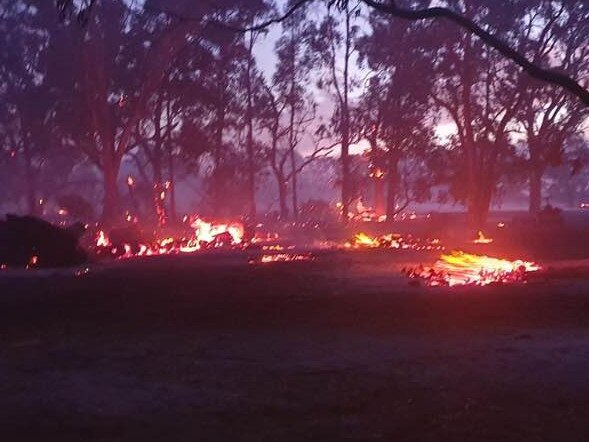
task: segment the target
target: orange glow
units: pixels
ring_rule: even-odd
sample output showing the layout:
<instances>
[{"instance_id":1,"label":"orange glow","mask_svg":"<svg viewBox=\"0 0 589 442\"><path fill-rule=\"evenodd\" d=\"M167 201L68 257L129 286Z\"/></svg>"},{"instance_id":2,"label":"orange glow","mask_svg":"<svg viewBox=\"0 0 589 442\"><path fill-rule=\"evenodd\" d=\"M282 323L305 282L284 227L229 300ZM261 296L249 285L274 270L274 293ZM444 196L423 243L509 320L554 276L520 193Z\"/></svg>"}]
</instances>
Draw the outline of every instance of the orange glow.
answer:
<instances>
[{"instance_id":1,"label":"orange glow","mask_svg":"<svg viewBox=\"0 0 589 442\"><path fill-rule=\"evenodd\" d=\"M404 236L397 234L391 233L378 236L371 236L365 233L357 233L353 239L344 243L344 248L349 249L377 248L392 249L409 249L418 251L429 250L444 250L440 240L435 238L423 240L415 238L410 235Z\"/></svg>"},{"instance_id":2,"label":"orange glow","mask_svg":"<svg viewBox=\"0 0 589 442\"><path fill-rule=\"evenodd\" d=\"M417 271L410 271L408 276L424 278L432 286L478 285L482 286L494 283L519 282L524 281L526 273L540 270L540 266L534 263L520 260L511 261L492 257L470 254L460 251L453 251L452 253L442 255L431 268L422 268Z\"/></svg>"},{"instance_id":3,"label":"orange glow","mask_svg":"<svg viewBox=\"0 0 589 442\"><path fill-rule=\"evenodd\" d=\"M478 244L488 244L493 242L494 240L491 238L485 237L485 236L481 230L480 232L479 230L477 239L474 240L473 243Z\"/></svg>"},{"instance_id":4,"label":"orange glow","mask_svg":"<svg viewBox=\"0 0 589 442\"><path fill-rule=\"evenodd\" d=\"M309 254L290 254L282 253L280 254L269 254L263 255L257 260L250 260L250 264L254 264L259 263L264 264L278 262L308 261L314 260L313 256Z\"/></svg>"},{"instance_id":5,"label":"orange glow","mask_svg":"<svg viewBox=\"0 0 589 442\"><path fill-rule=\"evenodd\" d=\"M195 229L195 236L197 241L209 244L216 242L223 243L220 245L236 245L242 242L244 234L244 229L243 224L234 222L229 224L221 223L218 224L205 221L199 218L197 218L192 222L191 227ZM224 234L230 236L230 244L226 244L222 239L217 238Z\"/></svg>"},{"instance_id":6,"label":"orange glow","mask_svg":"<svg viewBox=\"0 0 589 442\"><path fill-rule=\"evenodd\" d=\"M101 230L97 233L96 242L96 246L99 247L109 247L112 245L109 239L103 230Z\"/></svg>"}]
</instances>

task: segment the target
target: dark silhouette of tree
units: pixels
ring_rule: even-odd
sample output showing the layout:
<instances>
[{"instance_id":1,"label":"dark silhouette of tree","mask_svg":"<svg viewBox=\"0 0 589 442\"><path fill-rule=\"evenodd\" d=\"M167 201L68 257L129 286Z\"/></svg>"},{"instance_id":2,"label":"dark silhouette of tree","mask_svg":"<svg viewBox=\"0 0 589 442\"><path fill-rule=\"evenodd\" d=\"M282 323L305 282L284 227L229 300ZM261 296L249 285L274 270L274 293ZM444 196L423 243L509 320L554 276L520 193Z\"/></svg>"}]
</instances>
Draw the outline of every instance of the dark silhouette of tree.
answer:
<instances>
[{"instance_id":1,"label":"dark silhouette of tree","mask_svg":"<svg viewBox=\"0 0 589 442\"><path fill-rule=\"evenodd\" d=\"M340 145L341 179L341 199L342 219L344 223L349 220L350 204L352 200L350 168L350 146L353 140L357 141L357 137L352 133L351 116L352 111L351 94L355 84L351 71L353 61L352 57L356 51L355 42L360 31L357 22L360 10L358 5L344 4L341 10L343 21L342 25L332 14L331 8L327 8L327 14L319 29L318 37L315 44L318 64L323 65L324 71L318 83L321 89L325 88L331 92L334 98L335 106L331 122L331 132Z\"/></svg>"},{"instance_id":2,"label":"dark silhouette of tree","mask_svg":"<svg viewBox=\"0 0 589 442\"><path fill-rule=\"evenodd\" d=\"M398 24L392 27L389 19L373 13L371 17L372 33L360 39L359 43L361 59L366 61L374 74L368 81L365 91L360 100L355 119L362 135L370 143L371 174L373 179L385 180L387 199L386 209L387 219L391 221L412 202L419 201L428 195L428 187L424 175L423 159L431 148L434 137L435 115L431 110L430 95L434 85L433 62L426 52L416 48L424 46L422 25L413 23ZM408 47L397 45L398 40L408 42Z\"/></svg>"},{"instance_id":3,"label":"dark silhouette of tree","mask_svg":"<svg viewBox=\"0 0 589 442\"><path fill-rule=\"evenodd\" d=\"M554 86L530 79L521 85L524 96L518 118L526 140L526 158L530 189L529 211L534 215L540 211L542 203L542 180L548 167L561 166L566 159L567 140L581 132L583 124L589 116L589 109L580 102L571 101L566 91ZM581 78L589 73L589 48L587 44L589 37L589 14L578 14L575 2L542 2L529 10L515 38L520 46L533 60L558 70L573 73L576 77Z\"/></svg>"}]
</instances>

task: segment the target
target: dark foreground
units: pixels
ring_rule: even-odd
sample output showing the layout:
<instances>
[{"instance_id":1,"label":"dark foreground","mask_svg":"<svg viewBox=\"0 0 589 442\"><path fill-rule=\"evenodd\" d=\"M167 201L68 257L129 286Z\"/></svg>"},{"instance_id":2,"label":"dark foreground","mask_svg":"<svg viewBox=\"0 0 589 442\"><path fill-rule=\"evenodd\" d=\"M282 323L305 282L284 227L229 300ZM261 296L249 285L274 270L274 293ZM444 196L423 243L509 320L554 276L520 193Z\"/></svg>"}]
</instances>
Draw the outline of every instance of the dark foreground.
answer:
<instances>
[{"instance_id":1,"label":"dark foreground","mask_svg":"<svg viewBox=\"0 0 589 442\"><path fill-rule=\"evenodd\" d=\"M542 279L523 286L452 289L411 288L396 272L405 261L431 261L431 257L381 253L333 255L312 263L275 264L263 267L248 266L244 256L170 257L118 264L108 268L94 268L85 277L44 273L35 277L0 277L0 431L4 440L115 441L329 441L353 440L440 441L586 441L589 428L589 278Z\"/></svg>"}]
</instances>

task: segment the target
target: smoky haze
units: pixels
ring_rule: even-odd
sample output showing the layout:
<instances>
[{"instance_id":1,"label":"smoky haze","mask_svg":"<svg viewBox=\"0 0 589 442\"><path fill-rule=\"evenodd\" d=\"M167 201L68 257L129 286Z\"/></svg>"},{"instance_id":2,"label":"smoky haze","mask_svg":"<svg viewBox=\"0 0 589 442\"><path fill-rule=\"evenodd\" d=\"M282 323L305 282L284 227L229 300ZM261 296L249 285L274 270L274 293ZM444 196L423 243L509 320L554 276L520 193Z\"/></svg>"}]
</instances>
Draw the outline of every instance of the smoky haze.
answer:
<instances>
[{"instance_id":1,"label":"smoky haze","mask_svg":"<svg viewBox=\"0 0 589 442\"><path fill-rule=\"evenodd\" d=\"M343 213L355 212L358 202L375 207L376 178L383 181L384 213L391 219L405 209L466 211L476 222L483 222L491 209L523 209L535 213L548 204L572 209L589 200L587 153L589 127L588 106L560 86L532 79L509 59L482 40L445 20L400 20L374 9L364 2L343 2L337 7L321 0L304 4L285 19L263 29L246 30L288 11L294 2L264 0L248 1L230 0L215 6L203 1L108 1L59 3L29 0L1 0L0 38L0 206L3 212L36 214L54 220L100 220L115 224L130 216L152 222L173 221L195 212L219 216L277 217L296 220L304 207L318 202ZM566 74L586 87L589 76L589 8L585 2L548 2L529 0L506 5L474 0L469 13L473 20L539 65ZM462 13L458 2L434 2ZM416 2L398 2L407 7Z\"/></svg>"}]
</instances>

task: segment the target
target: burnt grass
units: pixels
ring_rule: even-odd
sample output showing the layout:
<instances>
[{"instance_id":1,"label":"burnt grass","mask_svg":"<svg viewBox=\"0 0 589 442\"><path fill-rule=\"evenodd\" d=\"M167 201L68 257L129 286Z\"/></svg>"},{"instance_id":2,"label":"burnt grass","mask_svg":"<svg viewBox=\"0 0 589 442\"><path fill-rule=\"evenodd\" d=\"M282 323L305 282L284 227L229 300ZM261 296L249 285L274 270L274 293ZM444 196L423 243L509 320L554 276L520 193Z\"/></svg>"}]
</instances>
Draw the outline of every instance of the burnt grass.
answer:
<instances>
[{"instance_id":1,"label":"burnt grass","mask_svg":"<svg viewBox=\"0 0 589 442\"><path fill-rule=\"evenodd\" d=\"M585 236L578 230L561 233L565 241L541 248L555 235L541 231L526 245L524 235L499 234L497 242L481 250L492 255L503 247L513 254L525 252L555 267L523 285L453 288L432 288L410 285L399 271L403 266L434 262L437 253L376 251L360 252L320 252L314 262L277 263L257 266L248 264L248 252L150 258L90 266L87 273L76 274L74 270L3 273L0 277L0 428L3 440L114 441L326 441L356 440L435 441L586 441L589 430L589 268L583 260L559 266L563 259L589 259Z\"/></svg>"}]
</instances>

